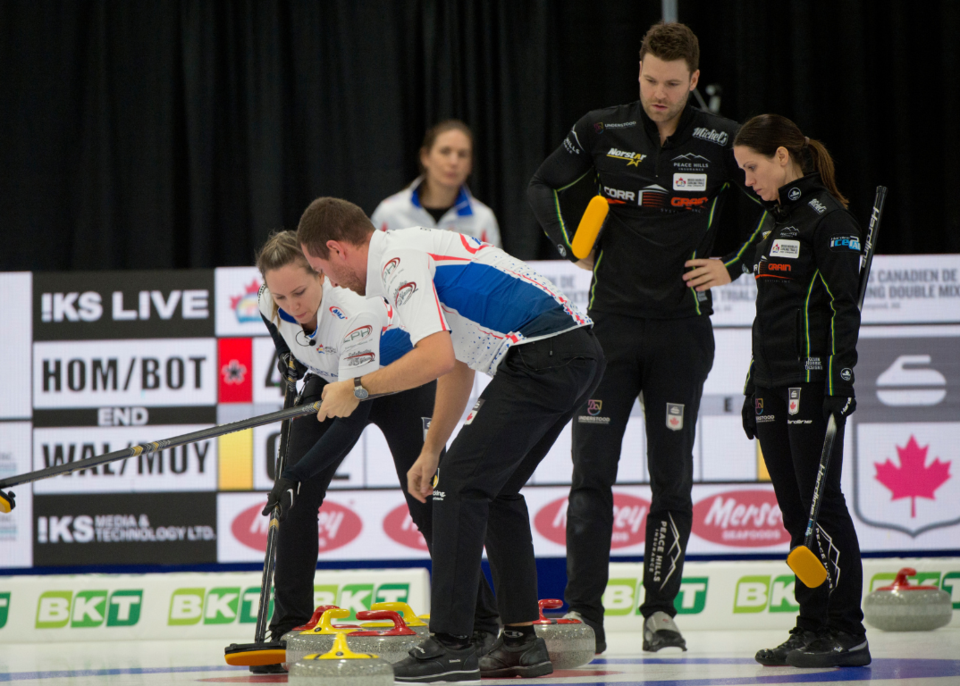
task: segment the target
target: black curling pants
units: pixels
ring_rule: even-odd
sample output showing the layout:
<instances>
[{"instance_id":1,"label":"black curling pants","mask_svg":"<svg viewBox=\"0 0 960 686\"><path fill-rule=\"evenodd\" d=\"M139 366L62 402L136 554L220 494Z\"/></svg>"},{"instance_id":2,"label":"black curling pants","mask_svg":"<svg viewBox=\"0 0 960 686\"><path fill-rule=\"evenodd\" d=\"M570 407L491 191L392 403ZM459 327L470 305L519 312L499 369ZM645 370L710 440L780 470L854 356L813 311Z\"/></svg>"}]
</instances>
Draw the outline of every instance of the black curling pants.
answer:
<instances>
[{"instance_id":1,"label":"black curling pants","mask_svg":"<svg viewBox=\"0 0 960 686\"><path fill-rule=\"evenodd\" d=\"M602 596L607 585L613 524L613 485L616 481L622 441L633 404L642 391L647 443L647 464L653 494L645 531L644 574L645 601L640 609L645 618L660 610L675 617L674 600L680 588L684 555L692 525L692 485L694 437L703 385L714 361L714 337L708 316L661 320L636 318L601 312L590 312L608 363L601 383L573 420L573 476L567 512L567 585L564 596L570 607L598 626L603 624Z\"/></svg>"},{"instance_id":2,"label":"black curling pants","mask_svg":"<svg viewBox=\"0 0 960 686\"><path fill-rule=\"evenodd\" d=\"M277 543L277 561L274 581L275 591L275 605L270 627L271 635L275 641L288 631L307 622L313 613L314 579L318 557L318 512L337 469L342 461L342 457L318 474L301 483L299 497L280 525ZM368 418L357 427L355 442L366 424L373 423L382 431L392 454L398 477L413 521L424 536L432 555L433 521L431 502L421 503L407 493L407 472L419 456L423 446L424 432L423 418L432 417L436 388L435 382L400 393L372 400ZM294 421L288 441L287 460L294 465L326 432L334 423L330 420L320 423L312 415ZM483 574L473 586L476 606L471 629L498 632L499 626L495 597ZM315 375L307 379L301 403L311 403L319 400L326 382Z\"/></svg>"},{"instance_id":3,"label":"black curling pants","mask_svg":"<svg viewBox=\"0 0 960 686\"><path fill-rule=\"evenodd\" d=\"M783 518L784 527L791 536L791 548L803 544L826 430L823 412L824 383L797 384L799 395L797 407L789 408L789 388L756 388L756 399L763 404L757 410L757 435ZM818 526L813 552L819 556L828 572L828 581L813 590L796 578L795 595L800 608L797 626L808 632L830 627L857 636L865 635L861 605L863 574L858 538L841 489L844 428L841 424L837 432L818 516Z\"/></svg>"},{"instance_id":4,"label":"black curling pants","mask_svg":"<svg viewBox=\"0 0 960 686\"><path fill-rule=\"evenodd\" d=\"M490 384L484 390L472 414L441 461L433 496L434 516L434 553L430 631L459 635L470 634L484 542L490 563L501 617L504 624L531 622L538 618L537 577L528 510L520 491L567 423L597 385L604 368L603 353L590 329L579 328L550 338L515 346L506 354Z\"/></svg>"}]
</instances>

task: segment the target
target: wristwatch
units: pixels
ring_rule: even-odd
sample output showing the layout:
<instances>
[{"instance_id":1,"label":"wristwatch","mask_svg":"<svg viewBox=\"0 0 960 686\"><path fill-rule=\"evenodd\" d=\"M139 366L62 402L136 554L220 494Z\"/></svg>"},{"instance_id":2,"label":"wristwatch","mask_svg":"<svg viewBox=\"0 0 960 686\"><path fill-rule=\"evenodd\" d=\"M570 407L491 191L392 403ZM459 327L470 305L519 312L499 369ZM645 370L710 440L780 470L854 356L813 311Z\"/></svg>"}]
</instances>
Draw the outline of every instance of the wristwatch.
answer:
<instances>
[{"instance_id":1,"label":"wristwatch","mask_svg":"<svg viewBox=\"0 0 960 686\"><path fill-rule=\"evenodd\" d=\"M368 398L369 392L362 386L361 381L361 377L354 377L354 394L357 399L362 400Z\"/></svg>"}]
</instances>

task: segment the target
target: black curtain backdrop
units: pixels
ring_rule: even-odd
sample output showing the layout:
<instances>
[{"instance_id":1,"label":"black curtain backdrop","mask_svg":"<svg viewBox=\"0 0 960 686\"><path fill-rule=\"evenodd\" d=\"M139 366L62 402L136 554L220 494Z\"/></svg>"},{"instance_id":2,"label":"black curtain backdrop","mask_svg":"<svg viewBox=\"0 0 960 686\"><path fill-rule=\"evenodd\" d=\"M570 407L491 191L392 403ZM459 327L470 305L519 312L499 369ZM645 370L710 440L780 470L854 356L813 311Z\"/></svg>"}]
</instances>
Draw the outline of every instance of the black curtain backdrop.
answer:
<instances>
[{"instance_id":1,"label":"black curtain backdrop","mask_svg":"<svg viewBox=\"0 0 960 686\"><path fill-rule=\"evenodd\" d=\"M319 194L348 197L370 213L381 199L405 186L416 174L416 154L426 127L451 115L467 120L477 133L472 191L497 212L507 250L522 258L554 258L526 204L525 187L535 169L585 111L637 98L637 58L641 35L660 15L660 0L335 0L287 2L187 0L101 1L6 0L0 3L0 270L182 268L251 264L256 246L275 228L295 228L303 208ZM960 186L960 47L960 3L950 0L913 3L891 0L679 0L680 19L696 30L702 44L701 85L722 85L721 113L738 121L763 112L778 112L794 119L807 135L823 140L835 156L841 186L864 225L877 183L891 187L880 253L960 253L960 210L953 195ZM742 202L727 208L718 252L730 248L738 238ZM567 203L574 213L592 189L587 185Z\"/></svg>"}]
</instances>

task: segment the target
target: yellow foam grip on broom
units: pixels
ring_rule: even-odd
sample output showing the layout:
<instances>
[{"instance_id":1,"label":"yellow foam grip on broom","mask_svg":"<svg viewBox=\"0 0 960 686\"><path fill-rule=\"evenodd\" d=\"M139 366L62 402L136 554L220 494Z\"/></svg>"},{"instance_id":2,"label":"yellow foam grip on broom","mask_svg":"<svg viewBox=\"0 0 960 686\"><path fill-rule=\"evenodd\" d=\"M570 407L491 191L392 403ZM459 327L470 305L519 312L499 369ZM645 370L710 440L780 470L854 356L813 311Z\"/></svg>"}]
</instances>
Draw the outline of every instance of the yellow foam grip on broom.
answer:
<instances>
[{"instance_id":1,"label":"yellow foam grip on broom","mask_svg":"<svg viewBox=\"0 0 960 686\"><path fill-rule=\"evenodd\" d=\"M595 196L589 203L581 219L571 245L573 255L579 259L585 259L592 251L609 209L609 204L603 196Z\"/></svg>"},{"instance_id":2,"label":"yellow foam grip on broom","mask_svg":"<svg viewBox=\"0 0 960 686\"><path fill-rule=\"evenodd\" d=\"M802 583L810 588L817 588L827 579L827 572L820 559L806 546L800 545L792 550L787 557L787 563Z\"/></svg>"}]
</instances>

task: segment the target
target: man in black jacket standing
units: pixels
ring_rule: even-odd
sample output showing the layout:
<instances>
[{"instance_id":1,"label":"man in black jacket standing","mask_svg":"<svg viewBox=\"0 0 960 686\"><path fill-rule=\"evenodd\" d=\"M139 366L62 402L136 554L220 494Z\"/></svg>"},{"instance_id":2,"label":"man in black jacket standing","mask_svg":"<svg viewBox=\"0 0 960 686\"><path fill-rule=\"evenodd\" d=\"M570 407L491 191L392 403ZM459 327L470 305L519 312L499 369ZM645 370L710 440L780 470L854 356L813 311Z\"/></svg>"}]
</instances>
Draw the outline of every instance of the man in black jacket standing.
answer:
<instances>
[{"instance_id":1,"label":"man in black jacket standing","mask_svg":"<svg viewBox=\"0 0 960 686\"><path fill-rule=\"evenodd\" d=\"M592 171L611 209L593 253L576 264L594 272L589 309L609 365L593 398L579 412L573 423L573 476L567 516L568 582L565 595L572 613L596 629L598 654L605 649L602 597L607 581L613 517L612 486L616 479L621 443L634 401L640 393L644 409L652 503L647 519L644 561L644 650L686 646L673 618L692 521L692 451L702 388L714 360L710 288L731 282L743 272L742 255L761 236L762 210L751 238L738 251L720 260L710 259L723 195L732 181L743 187L742 176L731 151L738 124L694 107L687 102L699 78L697 38L686 25L658 23L646 33L640 53L640 101L590 112L576 123L559 148L539 167L527 192L535 214L561 255L576 262L572 253L573 225L561 215L558 194Z\"/></svg>"}]
</instances>

